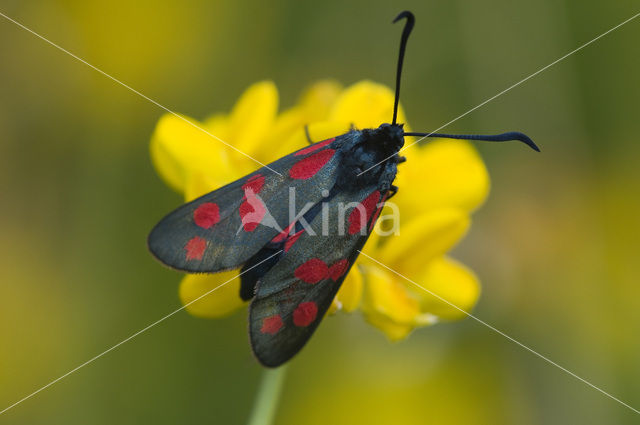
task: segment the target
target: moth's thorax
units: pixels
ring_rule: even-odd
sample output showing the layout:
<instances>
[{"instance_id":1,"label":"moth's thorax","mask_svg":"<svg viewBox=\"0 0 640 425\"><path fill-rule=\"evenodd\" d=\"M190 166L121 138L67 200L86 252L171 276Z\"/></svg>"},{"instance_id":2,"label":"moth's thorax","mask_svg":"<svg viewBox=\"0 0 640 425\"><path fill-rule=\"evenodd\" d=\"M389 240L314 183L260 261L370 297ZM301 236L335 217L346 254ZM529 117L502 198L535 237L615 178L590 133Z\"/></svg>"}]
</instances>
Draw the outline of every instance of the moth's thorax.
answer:
<instances>
[{"instance_id":1,"label":"moth's thorax","mask_svg":"<svg viewBox=\"0 0 640 425\"><path fill-rule=\"evenodd\" d=\"M382 190L388 189L396 175L399 159L398 152L404 144L402 124L383 124L377 128L373 129L354 130L344 135L349 139L345 144L346 150L341 174L338 179L338 184L343 187L353 185L360 186L364 184L378 183Z\"/></svg>"}]
</instances>

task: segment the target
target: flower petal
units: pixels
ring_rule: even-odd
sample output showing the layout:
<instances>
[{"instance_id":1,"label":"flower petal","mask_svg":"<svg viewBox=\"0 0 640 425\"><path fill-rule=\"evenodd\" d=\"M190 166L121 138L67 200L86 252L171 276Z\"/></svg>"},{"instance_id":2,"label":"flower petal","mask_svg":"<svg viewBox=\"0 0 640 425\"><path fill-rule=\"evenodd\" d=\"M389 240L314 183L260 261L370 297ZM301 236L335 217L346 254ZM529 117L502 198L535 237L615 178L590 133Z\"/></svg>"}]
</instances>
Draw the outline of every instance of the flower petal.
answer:
<instances>
[{"instance_id":1,"label":"flower petal","mask_svg":"<svg viewBox=\"0 0 640 425\"><path fill-rule=\"evenodd\" d=\"M258 149L262 141L269 132L273 124L277 113L278 103L278 94L277 89L274 83L270 81L262 81L251 86L244 92L233 108L230 117L230 133L229 142L233 144L237 149L247 154L253 155ZM236 152L235 158L239 158L240 153Z\"/></svg>"},{"instance_id":2,"label":"flower petal","mask_svg":"<svg viewBox=\"0 0 640 425\"><path fill-rule=\"evenodd\" d=\"M393 114L394 92L386 86L366 80L352 85L343 91L333 107L329 116L330 120L341 121L352 123L358 128L377 128L380 124L391 122ZM405 123L406 119L401 105L398 112L398 123Z\"/></svg>"},{"instance_id":3,"label":"flower petal","mask_svg":"<svg viewBox=\"0 0 640 425\"><path fill-rule=\"evenodd\" d=\"M324 121L310 124L308 128L311 138L314 143L344 134L348 132L350 128L349 124L345 122ZM288 137L276 143L272 143L272 152L276 152L276 158L284 156L296 150L309 145L304 127L300 127L289 135Z\"/></svg>"},{"instance_id":4,"label":"flower petal","mask_svg":"<svg viewBox=\"0 0 640 425\"><path fill-rule=\"evenodd\" d=\"M305 126L315 126L316 122L326 120L330 108L339 94L341 87L338 83L330 80L323 80L311 86L303 95L299 103L295 106L278 115L270 132L266 135L264 140L255 152L262 158L269 162L275 160L307 145L308 141L304 130ZM349 129L348 124L322 137L319 131L314 130L312 134L313 140L318 141L344 133Z\"/></svg>"},{"instance_id":5,"label":"flower petal","mask_svg":"<svg viewBox=\"0 0 640 425\"><path fill-rule=\"evenodd\" d=\"M288 110L279 115L275 121L270 133L266 135L263 143L258 147L256 152L268 162L272 162L289 153L302 147L306 144L306 140L297 140L295 144L289 143L292 135L297 132L303 132L304 122L303 113L300 108L296 107Z\"/></svg>"},{"instance_id":6,"label":"flower petal","mask_svg":"<svg viewBox=\"0 0 640 425\"><path fill-rule=\"evenodd\" d=\"M171 114L165 114L159 121L151 139L150 150L153 165L158 173L168 185L183 194L188 181L194 171L198 171L216 178L221 178L228 174L228 147L201 130L204 126L200 123L187 117L183 119ZM185 119L193 123L193 125L189 123Z\"/></svg>"},{"instance_id":7,"label":"flower petal","mask_svg":"<svg viewBox=\"0 0 640 425\"><path fill-rule=\"evenodd\" d=\"M312 85L304 92L299 101L299 106L303 113L303 117L306 124L317 121L322 121L326 120L332 107L338 98L342 90L342 85L334 80L321 80Z\"/></svg>"},{"instance_id":8,"label":"flower petal","mask_svg":"<svg viewBox=\"0 0 640 425\"><path fill-rule=\"evenodd\" d=\"M230 314L244 304L239 295L240 279L238 276L238 270L233 270L212 274L189 274L184 277L180 285L179 294L182 304L185 305L189 304L186 308L189 313L195 316L206 318L216 318L226 316ZM194 300L202 296L199 300L194 302Z\"/></svg>"},{"instance_id":9,"label":"flower petal","mask_svg":"<svg viewBox=\"0 0 640 425\"><path fill-rule=\"evenodd\" d=\"M463 318L467 315L461 311L470 312L478 300L480 293L480 285L478 280L471 270L460 263L448 257L439 257L429 263L421 275L415 281L425 288L457 307L456 308L432 295L423 291L415 292L420 298L420 307L423 312L429 313L446 320L454 320Z\"/></svg>"},{"instance_id":10,"label":"flower petal","mask_svg":"<svg viewBox=\"0 0 640 425\"><path fill-rule=\"evenodd\" d=\"M406 286L397 280L394 275L376 266L367 265L363 270L366 284L363 298L362 307L366 320L383 331L391 340L398 340L406 337L413 328L420 311L418 300L407 290Z\"/></svg>"},{"instance_id":11,"label":"flower petal","mask_svg":"<svg viewBox=\"0 0 640 425\"><path fill-rule=\"evenodd\" d=\"M402 164L396 182L400 190L394 199L403 211L426 211L430 209L445 207L453 207L468 211L472 211L484 202L488 194L490 185L488 172L481 158L473 146L466 141L441 139L431 141L423 146L413 146L403 152L407 157L407 162Z\"/></svg>"},{"instance_id":12,"label":"flower petal","mask_svg":"<svg viewBox=\"0 0 640 425\"><path fill-rule=\"evenodd\" d=\"M424 269L425 264L432 259L449 251L466 232L471 224L468 214L458 209L449 208L435 210L420 215L406 222L401 221L400 235L388 237L374 258L392 268L410 276L415 276Z\"/></svg>"},{"instance_id":13,"label":"flower petal","mask_svg":"<svg viewBox=\"0 0 640 425\"><path fill-rule=\"evenodd\" d=\"M404 339L408 336L415 327L415 326L408 324L402 324L394 322L384 315L374 314L364 312L367 322L380 330L386 335L388 339L394 342Z\"/></svg>"},{"instance_id":14,"label":"flower petal","mask_svg":"<svg viewBox=\"0 0 640 425\"><path fill-rule=\"evenodd\" d=\"M193 200L203 195L213 191L229 182L227 181L222 181L213 179L208 176L206 176L200 172L195 172L188 181L185 188L185 201L188 202ZM229 179L233 181L233 178Z\"/></svg>"},{"instance_id":15,"label":"flower petal","mask_svg":"<svg viewBox=\"0 0 640 425\"><path fill-rule=\"evenodd\" d=\"M375 258L380 247L387 241L389 237L395 237L395 230L399 230L393 226L399 226L400 221L398 216L388 204L385 204L379 215L375 225L362 250L363 253L367 255ZM366 257L358 257L363 259L365 263L371 260L367 260Z\"/></svg>"},{"instance_id":16,"label":"flower petal","mask_svg":"<svg viewBox=\"0 0 640 425\"><path fill-rule=\"evenodd\" d=\"M363 275L356 264L349 272L342 284L333 302L339 310L341 310L347 313L353 312L359 305L362 297L363 285Z\"/></svg>"}]
</instances>

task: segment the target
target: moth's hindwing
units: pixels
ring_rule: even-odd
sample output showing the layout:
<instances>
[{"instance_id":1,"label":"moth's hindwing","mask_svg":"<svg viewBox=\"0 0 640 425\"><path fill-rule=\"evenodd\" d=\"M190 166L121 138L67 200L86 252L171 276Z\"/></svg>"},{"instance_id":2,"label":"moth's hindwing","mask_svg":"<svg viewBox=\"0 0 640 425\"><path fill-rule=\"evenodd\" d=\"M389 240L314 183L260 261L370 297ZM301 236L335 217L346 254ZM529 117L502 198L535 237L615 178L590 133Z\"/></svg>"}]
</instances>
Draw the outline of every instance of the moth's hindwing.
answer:
<instances>
[{"instance_id":1,"label":"moth's hindwing","mask_svg":"<svg viewBox=\"0 0 640 425\"><path fill-rule=\"evenodd\" d=\"M318 213L310 224L315 236L304 231L286 253L259 281L256 295L250 306L250 339L252 348L259 361L266 366L275 367L289 360L304 346L315 330L328 309L340 286L369 236L384 202L384 197L375 185L359 189L356 193L339 192L329 201L326 217ZM328 233L323 235L323 220L328 220ZM340 228L340 215L344 217L343 232Z\"/></svg>"},{"instance_id":2,"label":"moth's hindwing","mask_svg":"<svg viewBox=\"0 0 640 425\"><path fill-rule=\"evenodd\" d=\"M340 159L340 148L344 135L340 137L319 142L284 157L240 179L184 205L169 214L154 227L148 238L149 249L161 262L173 268L190 272L213 272L240 267L288 225L291 190L294 191L296 212L309 202L316 203L322 199L322 193L331 189L335 182Z\"/></svg>"}]
</instances>

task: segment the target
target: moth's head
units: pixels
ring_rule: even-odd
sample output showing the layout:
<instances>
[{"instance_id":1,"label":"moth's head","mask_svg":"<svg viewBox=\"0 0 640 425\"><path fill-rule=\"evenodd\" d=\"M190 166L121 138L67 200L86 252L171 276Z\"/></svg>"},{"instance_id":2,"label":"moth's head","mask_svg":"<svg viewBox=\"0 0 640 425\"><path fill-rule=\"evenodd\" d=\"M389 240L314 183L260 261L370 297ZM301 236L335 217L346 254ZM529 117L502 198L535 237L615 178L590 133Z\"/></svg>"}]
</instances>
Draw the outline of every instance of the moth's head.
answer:
<instances>
[{"instance_id":1,"label":"moth's head","mask_svg":"<svg viewBox=\"0 0 640 425\"><path fill-rule=\"evenodd\" d=\"M400 150L400 149L404 144L404 137L403 124L392 124L384 123L374 130L374 135L375 143L379 146L381 146L384 151L392 154Z\"/></svg>"}]
</instances>

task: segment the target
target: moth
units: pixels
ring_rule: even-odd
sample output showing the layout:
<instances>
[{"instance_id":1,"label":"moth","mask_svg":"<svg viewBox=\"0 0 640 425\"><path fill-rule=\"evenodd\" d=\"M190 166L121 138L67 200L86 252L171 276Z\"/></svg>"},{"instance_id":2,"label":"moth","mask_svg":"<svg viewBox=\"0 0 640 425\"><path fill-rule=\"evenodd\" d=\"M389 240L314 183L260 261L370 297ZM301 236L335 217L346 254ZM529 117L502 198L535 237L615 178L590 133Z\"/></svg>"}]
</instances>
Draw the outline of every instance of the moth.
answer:
<instances>
[{"instance_id":1,"label":"moth","mask_svg":"<svg viewBox=\"0 0 640 425\"><path fill-rule=\"evenodd\" d=\"M489 135L463 135L403 132L403 124L397 122L401 75L406 45L416 19L411 12L403 11L392 22L406 19L401 38L397 67L394 108L391 124L385 123L374 129L353 129L345 134L315 143L281 158L236 181L183 205L163 218L153 229L148 238L149 249L158 260L172 268L191 273L213 273L231 269L241 269L240 298L251 301L249 308L249 330L251 347L260 364L276 368L297 354L315 331L368 238L386 201L399 191L393 184L398 166L406 159L399 155L405 136L431 137L501 142L511 140L524 142L535 150L540 150L528 136L518 132ZM300 212L292 218L291 207Z\"/></svg>"}]
</instances>

